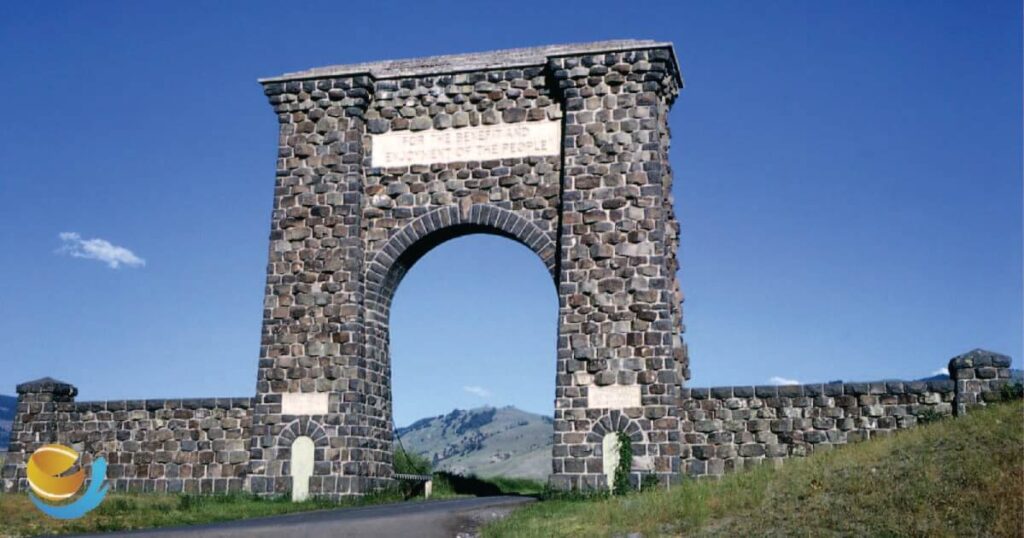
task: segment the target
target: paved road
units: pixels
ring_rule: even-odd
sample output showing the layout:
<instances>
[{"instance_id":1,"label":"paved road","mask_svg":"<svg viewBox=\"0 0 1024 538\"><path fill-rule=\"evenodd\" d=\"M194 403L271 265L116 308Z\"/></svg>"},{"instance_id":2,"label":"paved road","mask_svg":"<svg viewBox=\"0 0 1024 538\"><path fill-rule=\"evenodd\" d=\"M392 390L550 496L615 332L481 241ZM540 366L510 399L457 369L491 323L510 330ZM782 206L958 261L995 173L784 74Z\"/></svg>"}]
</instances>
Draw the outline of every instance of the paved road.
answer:
<instances>
[{"instance_id":1,"label":"paved road","mask_svg":"<svg viewBox=\"0 0 1024 538\"><path fill-rule=\"evenodd\" d=\"M533 500L527 497L509 497L503 496L391 504L309 512L212 524L93 535L88 536L119 536L163 538L196 537L208 538L263 537L285 537L290 538L340 536L348 538L369 537L395 537L452 538L458 536L472 536L481 523L502 517L518 506Z\"/></svg>"}]
</instances>

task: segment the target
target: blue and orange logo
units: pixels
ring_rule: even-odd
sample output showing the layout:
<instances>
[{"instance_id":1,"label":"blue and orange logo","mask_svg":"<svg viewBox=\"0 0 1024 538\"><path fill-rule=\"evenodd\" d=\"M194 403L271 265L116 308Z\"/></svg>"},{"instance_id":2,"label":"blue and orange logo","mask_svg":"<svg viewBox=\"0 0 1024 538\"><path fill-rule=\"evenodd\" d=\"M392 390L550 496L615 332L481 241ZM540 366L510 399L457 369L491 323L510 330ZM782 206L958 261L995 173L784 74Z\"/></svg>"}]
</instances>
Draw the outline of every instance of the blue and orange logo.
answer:
<instances>
[{"instance_id":1,"label":"blue and orange logo","mask_svg":"<svg viewBox=\"0 0 1024 538\"><path fill-rule=\"evenodd\" d=\"M27 466L27 478L32 491L28 496L39 510L52 517L59 519L76 519L97 507L105 497L108 488L103 483L106 477L106 460L101 457L96 459L92 466L92 476L88 487L82 496L70 503L62 504L77 493L85 481L85 468L73 469L80 456L73 448L58 444L48 444L39 448L30 456Z\"/></svg>"}]
</instances>

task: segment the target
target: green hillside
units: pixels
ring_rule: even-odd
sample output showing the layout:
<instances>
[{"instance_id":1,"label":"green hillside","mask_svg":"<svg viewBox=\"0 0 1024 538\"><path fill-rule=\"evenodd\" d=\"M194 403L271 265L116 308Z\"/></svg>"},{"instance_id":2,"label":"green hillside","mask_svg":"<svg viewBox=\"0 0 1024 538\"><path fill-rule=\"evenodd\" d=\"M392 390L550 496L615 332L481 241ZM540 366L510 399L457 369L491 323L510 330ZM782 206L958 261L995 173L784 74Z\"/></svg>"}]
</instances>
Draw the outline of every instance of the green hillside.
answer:
<instances>
[{"instance_id":1,"label":"green hillside","mask_svg":"<svg viewBox=\"0 0 1024 538\"><path fill-rule=\"evenodd\" d=\"M780 470L763 467L731 475L720 480L688 481L671 489L611 498L580 500L554 500L533 504L485 528L484 537L623 536L638 532L646 536L1024 536L1024 405L1019 402L996 405L958 419L948 419L890 436L787 462Z\"/></svg>"},{"instance_id":2,"label":"green hillside","mask_svg":"<svg viewBox=\"0 0 1024 538\"><path fill-rule=\"evenodd\" d=\"M397 431L402 444L409 452L426 458L432 462L434 470L466 475L515 477L546 480L551 468L551 450L553 423L551 418L527 412L509 406L501 408L485 407L468 410L455 410L448 414L423 419Z\"/></svg>"}]
</instances>

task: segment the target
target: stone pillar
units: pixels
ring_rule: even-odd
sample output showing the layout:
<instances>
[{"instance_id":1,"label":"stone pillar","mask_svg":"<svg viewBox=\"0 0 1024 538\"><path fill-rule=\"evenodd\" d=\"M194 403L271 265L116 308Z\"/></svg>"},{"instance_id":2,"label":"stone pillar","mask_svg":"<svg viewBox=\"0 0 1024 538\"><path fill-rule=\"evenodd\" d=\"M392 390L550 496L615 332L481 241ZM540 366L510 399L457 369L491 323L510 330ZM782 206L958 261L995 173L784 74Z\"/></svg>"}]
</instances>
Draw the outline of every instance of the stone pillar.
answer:
<instances>
[{"instance_id":1,"label":"stone pillar","mask_svg":"<svg viewBox=\"0 0 1024 538\"><path fill-rule=\"evenodd\" d=\"M73 403L78 391L73 385L47 377L17 385L18 403L5 462L0 475L3 481L3 491L27 491L26 465L28 456L42 445L60 442L58 413L67 410L67 404Z\"/></svg>"},{"instance_id":2,"label":"stone pillar","mask_svg":"<svg viewBox=\"0 0 1024 538\"><path fill-rule=\"evenodd\" d=\"M564 113L563 211L561 224L560 307L553 486L563 488L602 489L607 483L601 441L608 432L624 431L633 438L634 471L656 473L664 480L679 473L680 442L676 403L688 362L680 337L681 317L675 259L679 230L672 211L671 174L668 165L668 111L681 85L671 49L663 47L550 58L547 66L562 98Z\"/></svg>"},{"instance_id":3,"label":"stone pillar","mask_svg":"<svg viewBox=\"0 0 1024 538\"><path fill-rule=\"evenodd\" d=\"M951 359L948 365L950 379L956 383L954 406L954 413L959 416L964 414L973 407L985 406L989 402L999 400L1002 387L1010 383L1010 373L1011 357L982 349L975 349Z\"/></svg>"},{"instance_id":4,"label":"stone pillar","mask_svg":"<svg viewBox=\"0 0 1024 538\"><path fill-rule=\"evenodd\" d=\"M337 496L372 490L374 478L390 475L390 412L381 400L383 367L363 357L363 246L360 229L363 189L365 113L373 87L371 77L359 76L265 83L265 91L279 119L280 132L263 327L254 414L249 488L257 494L281 494L291 490L288 447L279 444L279 436L292 422L301 421L300 430L323 428L329 441L327 450L318 451L309 489L311 495Z\"/></svg>"}]
</instances>

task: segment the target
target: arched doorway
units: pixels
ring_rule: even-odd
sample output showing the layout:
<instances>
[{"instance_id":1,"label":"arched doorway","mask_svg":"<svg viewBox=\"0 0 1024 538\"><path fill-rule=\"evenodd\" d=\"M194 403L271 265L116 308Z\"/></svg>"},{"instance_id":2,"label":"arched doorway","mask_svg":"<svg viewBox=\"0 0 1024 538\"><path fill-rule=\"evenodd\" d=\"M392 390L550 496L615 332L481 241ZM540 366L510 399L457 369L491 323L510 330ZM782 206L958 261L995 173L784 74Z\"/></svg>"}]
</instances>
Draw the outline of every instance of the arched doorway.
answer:
<instances>
[{"instance_id":1,"label":"arched doorway","mask_svg":"<svg viewBox=\"0 0 1024 538\"><path fill-rule=\"evenodd\" d=\"M399 284L389 315L392 418L403 448L434 462L434 469L481 476L511 476L546 481L551 472L552 421L557 367L556 353L558 302L551 279L537 255L517 242L490 234L473 234L444 242L422 257Z\"/></svg>"},{"instance_id":2,"label":"arched doorway","mask_svg":"<svg viewBox=\"0 0 1024 538\"><path fill-rule=\"evenodd\" d=\"M421 258L433 249L455 238L475 234L491 234L511 239L526 247L538 257L547 271L554 287L555 267L555 244L549 235L513 212L493 206L476 206L466 214L445 209L426 214L407 226L382 247L370 265L366 298L367 309L365 342L366 356L372 367L380 371L381 398L383 402L382 418L387 421L387 434L391 434L395 427L392 409L390 327L392 302L399 285L410 270ZM552 346L549 379L556 375L556 346ZM552 312L552 319L557 319L557 312Z\"/></svg>"}]
</instances>

